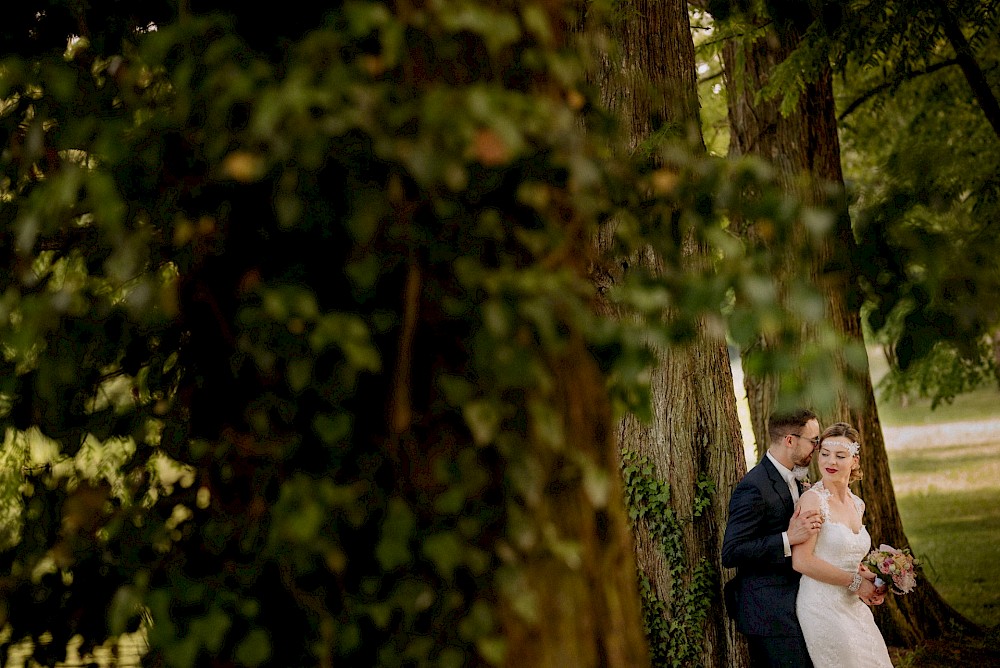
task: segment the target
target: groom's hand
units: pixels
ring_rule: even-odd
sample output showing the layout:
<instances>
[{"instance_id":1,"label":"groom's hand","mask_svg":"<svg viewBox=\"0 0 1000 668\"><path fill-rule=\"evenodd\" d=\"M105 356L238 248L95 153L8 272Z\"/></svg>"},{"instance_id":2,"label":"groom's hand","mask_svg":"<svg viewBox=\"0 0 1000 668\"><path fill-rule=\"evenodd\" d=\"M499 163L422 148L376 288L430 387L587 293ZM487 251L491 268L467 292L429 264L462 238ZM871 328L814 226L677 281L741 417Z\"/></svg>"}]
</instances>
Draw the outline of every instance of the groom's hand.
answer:
<instances>
[{"instance_id":1,"label":"groom's hand","mask_svg":"<svg viewBox=\"0 0 1000 668\"><path fill-rule=\"evenodd\" d=\"M790 545L796 545L804 542L814 535L818 533L822 525L822 517L817 509L803 511L800 507L797 507L791 517L787 531L788 540Z\"/></svg>"}]
</instances>

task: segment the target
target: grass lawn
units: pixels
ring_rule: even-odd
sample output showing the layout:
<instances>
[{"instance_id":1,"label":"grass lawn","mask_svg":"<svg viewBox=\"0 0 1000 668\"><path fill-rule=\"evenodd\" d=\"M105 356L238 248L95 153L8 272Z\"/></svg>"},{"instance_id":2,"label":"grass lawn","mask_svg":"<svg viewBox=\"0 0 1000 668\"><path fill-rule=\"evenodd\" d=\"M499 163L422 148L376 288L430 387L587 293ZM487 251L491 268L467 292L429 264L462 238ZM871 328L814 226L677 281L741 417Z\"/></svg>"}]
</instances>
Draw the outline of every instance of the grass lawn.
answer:
<instances>
[{"instance_id":1,"label":"grass lawn","mask_svg":"<svg viewBox=\"0 0 1000 668\"><path fill-rule=\"evenodd\" d=\"M945 425L953 423L1000 419L1000 390L986 387L931 410L929 400L891 401L878 399L880 419L885 427L927 427L928 438L887 450L894 487L906 534L915 554L921 561L923 575L955 609L988 631L982 638L957 637L936 639L910 651L891 647L896 668L953 668L963 666L1000 666L1000 590L996 573L1000 557L1000 428L995 434L985 429L974 442L965 442ZM873 376L878 378L878 368L873 364Z\"/></svg>"},{"instance_id":2,"label":"grass lawn","mask_svg":"<svg viewBox=\"0 0 1000 668\"><path fill-rule=\"evenodd\" d=\"M894 487L905 530L915 554L922 560L923 573L948 602L973 621L987 627L1000 626L1000 591L997 587L996 564L1000 562L1000 431L973 445L941 437L939 428L935 438L903 448L887 450ZM954 422L1000 419L1000 391L988 388L957 398L954 403L940 406L932 412L927 401L914 401L904 408L893 402L879 402L880 417L886 426L931 426Z\"/></svg>"},{"instance_id":3,"label":"grass lawn","mask_svg":"<svg viewBox=\"0 0 1000 668\"><path fill-rule=\"evenodd\" d=\"M1000 470L1000 443L976 448L981 459L968 456L967 449L947 449L952 457L941 457L934 450L890 454L890 466L901 487L913 487L910 493L897 493L897 500L907 536L915 553L921 561L923 575L952 606L976 623L989 627L1000 625L1000 592L997 588L996 566L1000 561L1000 486L988 487L976 484L978 477ZM971 482L968 489L961 489L965 481ZM991 476L989 482L994 484L997 479Z\"/></svg>"},{"instance_id":4,"label":"grass lawn","mask_svg":"<svg viewBox=\"0 0 1000 668\"><path fill-rule=\"evenodd\" d=\"M911 400L904 406L897 402L879 401L879 417L885 426L918 426L965 421L1000 418L1000 391L995 388L986 388L955 398L951 403L942 403L932 410L930 399L919 399Z\"/></svg>"}]
</instances>

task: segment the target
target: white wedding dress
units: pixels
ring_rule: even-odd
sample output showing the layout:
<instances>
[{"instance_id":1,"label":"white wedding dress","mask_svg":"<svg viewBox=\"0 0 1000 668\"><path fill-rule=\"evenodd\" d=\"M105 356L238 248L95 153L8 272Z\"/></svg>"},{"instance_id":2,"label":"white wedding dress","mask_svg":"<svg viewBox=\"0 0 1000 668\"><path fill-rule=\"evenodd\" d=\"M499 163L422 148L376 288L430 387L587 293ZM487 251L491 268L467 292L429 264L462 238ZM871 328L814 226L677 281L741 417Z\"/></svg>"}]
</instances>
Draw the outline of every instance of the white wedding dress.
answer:
<instances>
[{"instance_id":1,"label":"white wedding dress","mask_svg":"<svg viewBox=\"0 0 1000 668\"><path fill-rule=\"evenodd\" d=\"M892 668L886 645L868 606L844 586L827 584L802 575L797 600L797 613L809 653L815 668ZM830 494L820 481L807 492L818 494L824 521L815 546L814 555L852 574L871 548L871 538L863 524L856 535L848 525L831 521L828 501ZM851 494L860 516L862 504L861 499Z\"/></svg>"}]
</instances>

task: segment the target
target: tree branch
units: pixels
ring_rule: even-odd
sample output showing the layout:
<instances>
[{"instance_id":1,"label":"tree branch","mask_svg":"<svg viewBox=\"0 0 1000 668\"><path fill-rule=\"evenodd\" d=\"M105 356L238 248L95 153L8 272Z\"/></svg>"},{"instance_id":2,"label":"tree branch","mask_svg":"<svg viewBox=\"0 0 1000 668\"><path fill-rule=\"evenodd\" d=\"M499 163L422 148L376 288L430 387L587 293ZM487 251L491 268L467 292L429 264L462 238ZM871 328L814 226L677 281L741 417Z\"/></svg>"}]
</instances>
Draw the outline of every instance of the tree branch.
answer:
<instances>
[{"instance_id":1,"label":"tree branch","mask_svg":"<svg viewBox=\"0 0 1000 668\"><path fill-rule=\"evenodd\" d=\"M706 83L723 76L723 69L721 68L712 73L698 80L699 85Z\"/></svg>"},{"instance_id":2,"label":"tree branch","mask_svg":"<svg viewBox=\"0 0 1000 668\"><path fill-rule=\"evenodd\" d=\"M922 70L911 71L884 82L875 87L870 89L862 94L849 104L845 110L839 114L838 121L842 121L851 113L870 99L878 94L896 87L903 83L959 63L957 59L949 59L932 65Z\"/></svg>"},{"instance_id":3,"label":"tree branch","mask_svg":"<svg viewBox=\"0 0 1000 668\"><path fill-rule=\"evenodd\" d=\"M958 62L969 84L976 99L998 138L1000 138L1000 105L975 57L971 47L954 16L948 8L945 2L937 5L938 14L943 25L944 32L956 53Z\"/></svg>"}]
</instances>

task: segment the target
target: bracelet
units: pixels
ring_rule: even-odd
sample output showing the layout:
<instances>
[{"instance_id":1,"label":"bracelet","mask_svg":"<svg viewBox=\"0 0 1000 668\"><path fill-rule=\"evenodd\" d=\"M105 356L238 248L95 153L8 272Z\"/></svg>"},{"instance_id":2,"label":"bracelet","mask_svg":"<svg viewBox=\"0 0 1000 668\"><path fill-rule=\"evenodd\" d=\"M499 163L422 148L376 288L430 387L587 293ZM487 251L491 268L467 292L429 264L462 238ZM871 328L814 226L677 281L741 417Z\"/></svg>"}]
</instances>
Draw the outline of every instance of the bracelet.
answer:
<instances>
[{"instance_id":1,"label":"bracelet","mask_svg":"<svg viewBox=\"0 0 1000 668\"><path fill-rule=\"evenodd\" d=\"M850 592L855 593L859 590L863 579L860 573L856 572L850 585L847 586L847 588Z\"/></svg>"}]
</instances>

